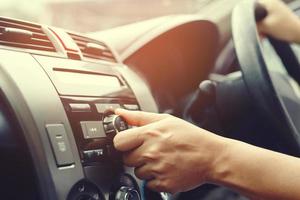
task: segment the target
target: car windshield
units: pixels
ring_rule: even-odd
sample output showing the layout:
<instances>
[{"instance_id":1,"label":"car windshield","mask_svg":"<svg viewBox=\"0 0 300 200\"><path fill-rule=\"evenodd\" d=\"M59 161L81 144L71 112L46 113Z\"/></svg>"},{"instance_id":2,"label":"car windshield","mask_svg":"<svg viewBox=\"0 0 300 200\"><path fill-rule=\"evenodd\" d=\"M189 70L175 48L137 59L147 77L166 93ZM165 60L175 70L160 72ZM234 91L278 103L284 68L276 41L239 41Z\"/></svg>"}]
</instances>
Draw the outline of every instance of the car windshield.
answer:
<instances>
[{"instance_id":1,"label":"car windshield","mask_svg":"<svg viewBox=\"0 0 300 200\"><path fill-rule=\"evenodd\" d=\"M226 8L231 9L234 2L235 3L240 0L154 0L29 0L22 0L0 0L0 15L35 22L46 24L80 32L90 32L97 31L131 23L156 17L175 14L192 14L203 13L204 10L209 12L213 9L215 15L226 11Z\"/></svg>"}]
</instances>

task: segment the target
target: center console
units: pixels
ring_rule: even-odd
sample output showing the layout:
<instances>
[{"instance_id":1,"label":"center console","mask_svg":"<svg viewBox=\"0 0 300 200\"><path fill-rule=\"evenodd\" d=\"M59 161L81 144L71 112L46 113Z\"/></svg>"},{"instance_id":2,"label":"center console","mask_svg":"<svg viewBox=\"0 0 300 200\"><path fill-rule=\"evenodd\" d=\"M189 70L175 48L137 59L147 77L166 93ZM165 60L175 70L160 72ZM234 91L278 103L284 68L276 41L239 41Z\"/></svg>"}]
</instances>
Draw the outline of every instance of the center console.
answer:
<instances>
[{"instance_id":1,"label":"center console","mask_svg":"<svg viewBox=\"0 0 300 200\"><path fill-rule=\"evenodd\" d=\"M36 200L145 200L143 182L135 177L132 169L123 165L121 153L115 150L113 144L113 138L119 132L130 128L124 119L114 114L113 110L119 108L157 112L157 106L145 82L133 71L118 61L117 55L103 42L79 34L71 33L61 29L7 18L0 17L0 80L0 97L1 105L6 105L15 123L10 124L17 124L20 134L9 133L6 124L0 123L0 135L6 135L17 140L22 140L27 149L25 154L32 163L25 166L33 166L32 173L37 186L31 187L34 194L28 196L38 196ZM6 168L11 171L21 169L23 164L11 164ZM11 196L11 192L7 192L5 199L12 199L27 198L21 195L17 198ZM13 191L18 189L4 188L8 183L1 183L5 190ZM1 154L4 146L9 146L3 141L0 145ZM1 173L0 179L4 180L5 173ZM7 179L13 182L12 176L7 175ZM10 151L17 151L12 145ZM0 117L7 114L1 112ZM28 184L26 180L18 180ZM4 158L10 156L5 154ZM15 159L17 163L19 159Z\"/></svg>"},{"instance_id":2,"label":"center console","mask_svg":"<svg viewBox=\"0 0 300 200\"><path fill-rule=\"evenodd\" d=\"M125 66L118 64L103 64L49 57L41 55L31 55L26 53L0 50L1 68L2 72L0 84L7 100L11 106L24 132L25 138L34 163L40 187L40 199L81 200L137 200L144 199L143 183L134 176L133 169L125 167L122 162L121 154L114 149L112 139L118 132L130 128L123 119L112 112L116 107L131 110L158 111L148 88L138 76Z\"/></svg>"},{"instance_id":3,"label":"center console","mask_svg":"<svg viewBox=\"0 0 300 200\"><path fill-rule=\"evenodd\" d=\"M68 200L82 200L86 199L97 200L107 199L112 200L141 200L141 183L133 174L131 169L125 168L122 163L122 157L121 153L116 151L113 145L113 138L119 132L129 128L125 120L114 114L113 110L119 108L131 110L141 110L142 108L138 100L134 91L126 80L130 79L118 69L120 68L127 69L123 66L117 65L110 66L100 65L94 66L88 63L84 63L72 65L70 62L66 63L63 61L49 61L49 58L40 57L36 57L50 79L54 86L60 99L70 124L77 148L80 161L84 174L84 178L78 181L71 189L67 197ZM57 127L47 124L46 127L58 167L67 167L75 164L70 153L68 153L68 141L64 140L66 137L58 131L53 140L51 133L52 129Z\"/></svg>"}]
</instances>

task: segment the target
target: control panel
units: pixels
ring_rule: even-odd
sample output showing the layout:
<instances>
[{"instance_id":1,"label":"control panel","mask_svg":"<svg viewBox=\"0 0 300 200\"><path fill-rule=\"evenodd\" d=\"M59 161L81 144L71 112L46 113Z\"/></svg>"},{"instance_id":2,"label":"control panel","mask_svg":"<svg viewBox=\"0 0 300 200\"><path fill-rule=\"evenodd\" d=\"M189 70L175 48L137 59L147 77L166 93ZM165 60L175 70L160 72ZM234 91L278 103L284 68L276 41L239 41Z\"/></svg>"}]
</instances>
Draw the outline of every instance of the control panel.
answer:
<instances>
[{"instance_id":1,"label":"control panel","mask_svg":"<svg viewBox=\"0 0 300 200\"><path fill-rule=\"evenodd\" d=\"M8 102L8 107L16 117L15 122L20 125L20 134L23 134L27 149L28 157L32 162L32 170L37 177L29 177L34 179L39 187L35 188L32 192L36 199L55 200L112 200L141 199L143 187L142 181L136 178L132 169L123 165L121 154L114 149L113 142L113 137L119 132L130 128L120 116L116 116L112 111L117 108L122 108L132 110L144 110L156 112L157 108L149 89L139 76L122 64L100 63L94 63L77 60L40 55L35 55L24 52L1 50L1 89L3 97L3 102Z\"/></svg>"},{"instance_id":2,"label":"control panel","mask_svg":"<svg viewBox=\"0 0 300 200\"><path fill-rule=\"evenodd\" d=\"M113 137L119 132L128 129L128 126L126 122L122 117L115 115L113 111L117 108L121 108L133 110L139 110L139 106L136 101L131 99L126 101L122 100L111 102L107 102L107 100L114 101L111 99L106 99L106 101L102 99L85 100L81 99L63 97L62 100L69 119L71 124L81 159L83 165L95 165L107 162L122 162L120 154L113 148Z\"/></svg>"},{"instance_id":3,"label":"control panel","mask_svg":"<svg viewBox=\"0 0 300 200\"><path fill-rule=\"evenodd\" d=\"M86 171L86 176L92 180L99 181L98 185L103 184L103 188L110 184L111 186L105 190L109 190L109 200L139 200L141 199L139 187L136 180L132 175L128 174L123 170L122 157L121 153L115 150L113 143L113 138L120 132L126 130L130 127L122 117L115 114L114 111L117 108L121 108L133 110L139 110L139 104L133 99L127 99L126 101L123 99L93 99L71 98L63 97L62 100L74 134L81 160L83 166ZM92 186L92 184L82 180L81 186L83 183L89 187L83 187L89 192L81 192L79 186L75 185L70 195L70 200L85 199L98 200L102 200L102 198ZM111 182L101 183L105 176L110 177ZM100 172L105 173L106 174L102 176ZM98 170L98 173L93 172Z\"/></svg>"}]
</instances>

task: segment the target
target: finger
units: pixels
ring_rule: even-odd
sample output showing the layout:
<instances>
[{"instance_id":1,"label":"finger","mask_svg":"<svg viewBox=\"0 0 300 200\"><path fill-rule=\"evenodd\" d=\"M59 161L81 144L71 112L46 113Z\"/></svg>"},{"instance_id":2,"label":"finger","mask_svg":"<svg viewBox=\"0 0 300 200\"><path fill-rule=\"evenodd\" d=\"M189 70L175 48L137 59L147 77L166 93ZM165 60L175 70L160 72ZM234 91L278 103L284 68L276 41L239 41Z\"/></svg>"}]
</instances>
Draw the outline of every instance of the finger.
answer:
<instances>
[{"instance_id":1,"label":"finger","mask_svg":"<svg viewBox=\"0 0 300 200\"><path fill-rule=\"evenodd\" d=\"M142 126L144 127L139 127L130 129L119 133L115 136L113 142L114 142L114 146L117 150L125 152L125 151L129 151L138 147L142 145L144 141L144 137L143 139L142 134L144 132L146 128L149 128L146 126Z\"/></svg>"},{"instance_id":2,"label":"finger","mask_svg":"<svg viewBox=\"0 0 300 200\"><path fill-rule=\"evenodd\" d=\"M142 156L143 151L140 146L140 148L138 148L133 151L128 152L124 153L123 157L123 161L126 166L131 167L139 167L145 164L147 160L146 159L144 156Z\"/></svg>"},{"instance_id":3,"label":"finger","mask_svg":"<svg viewBox=\"0 0 300 200\"><path fill-rule=\"evenodd\" d=\"M152 179L147 182L147 187L151 190L158 192L171 192L169 191L168 191L166 187L162 181L156 178Z\"/></svg>"},{"instance_id":4,"label":"finger","mask_svg":"<svg viewBox=\"0 0 300 200\"><path fill-rule=\"evenodd\" d=\"M155 178L156 174L152 168L151 168L150 164L146 164L139 167L135 168L134 172L137 178L138 177L139 179L146 180L151 180Z\"/></svg>"},{"instance_id":5,"label":"finger","mask_svg":"<svg viewBox=\"0 0 300 200\"><path fill-rule=\"evenodd\" d=\"M167 117L167 115L165 114L159 114L146 112L138 111L130 111L122 109L116 109L115 112L115 114L122 116L126 121L129 125L136 126L143 126L148 124L154 122L161 120Z\"/></svg>"}]
</instances>

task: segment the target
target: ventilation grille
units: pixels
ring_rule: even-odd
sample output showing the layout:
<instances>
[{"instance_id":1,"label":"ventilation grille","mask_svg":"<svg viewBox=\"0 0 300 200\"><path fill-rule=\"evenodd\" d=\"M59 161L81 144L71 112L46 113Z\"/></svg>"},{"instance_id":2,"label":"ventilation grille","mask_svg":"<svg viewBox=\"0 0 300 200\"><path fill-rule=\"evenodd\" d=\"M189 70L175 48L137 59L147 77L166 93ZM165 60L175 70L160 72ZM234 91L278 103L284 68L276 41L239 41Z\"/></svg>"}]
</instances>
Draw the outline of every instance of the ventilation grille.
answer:
<instances>
[{"instance_id":1,"label":"ventilation grille","mask_svg":"<svg viewBox=\"0 0 300 200\"><path fill-rule=\"evenodd\" d=\"M82 53L83 57L92 59L103 60L116 63L117 62L116 59L110 49L103 43L99 41L86 37L71 33L69 33L72 38L76 43L80 49Z\"/></svg>"},{"instance_id":2,"label":"ventilation grille","mask_svg":"<svg viewBox=\"0 0 300 200\"><path fill-rule=\"evenodd\" d=\"M26 22L15 20L0 17L0 45L4 45L7 46L20 48L37 50L44 51L54 52L56 51L53 45L46 34L43 31L41 26L39 25L34 24Z\"/></svg>"}]
</instances>

